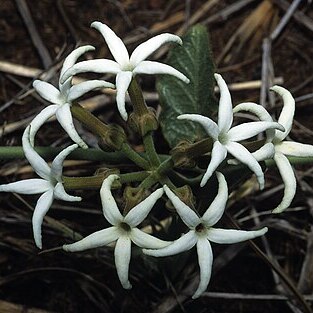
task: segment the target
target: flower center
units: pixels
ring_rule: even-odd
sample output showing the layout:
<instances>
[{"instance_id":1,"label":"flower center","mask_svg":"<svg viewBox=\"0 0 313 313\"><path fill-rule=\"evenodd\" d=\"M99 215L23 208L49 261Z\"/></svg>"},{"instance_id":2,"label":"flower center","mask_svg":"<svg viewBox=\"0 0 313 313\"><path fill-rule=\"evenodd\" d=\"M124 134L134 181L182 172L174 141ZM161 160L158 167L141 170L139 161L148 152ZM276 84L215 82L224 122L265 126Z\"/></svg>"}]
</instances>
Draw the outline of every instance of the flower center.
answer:
<instances>
[{"instance_id":1,"label":"flower center","mask_svg":"<svg viewBox=\"0 0 313 313\"><path fill-rule=\"evenodd\" d=\"M224 145L228 143L229 140L228 135L227 133L220 133L218 137L219 142Z\"/></svg>"},{"instance_id":2,"label":"flower center","mask_svg":"<svg viewBox=\"0 0 313 313\"><path fill-rule=\"evenodd\" d=\"M119 227L123 229L125 232L129 232L131 229L130 225L126 224L128 223L121 222L119 225Z\"/></svg>"},{"instance_id":3,"label":"flower center","mask_svg":"<svg viewBox=\"0 0 313 313\"><path fill-rule=\"evenodd\" d=\"M201 233L205 231L206 229L206 227L201 223L197 225L195 229L198 233Z\"/></svg>"}]
</instances>

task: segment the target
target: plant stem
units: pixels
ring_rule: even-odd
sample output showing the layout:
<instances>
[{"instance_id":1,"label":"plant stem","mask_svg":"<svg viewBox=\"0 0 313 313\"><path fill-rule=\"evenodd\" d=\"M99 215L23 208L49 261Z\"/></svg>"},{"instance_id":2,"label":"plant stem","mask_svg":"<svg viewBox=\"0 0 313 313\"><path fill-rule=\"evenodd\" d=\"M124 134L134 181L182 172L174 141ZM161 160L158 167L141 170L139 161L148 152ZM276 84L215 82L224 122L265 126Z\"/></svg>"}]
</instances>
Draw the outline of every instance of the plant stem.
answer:
<instances>
[{"instance_id":1,"label":"plant stem","mask_svg":"<svg viewBox=\"0 0 313 313\"><path fill-rule=\"evenodd\" d=\"M142 168L146 170L149 170L150 168L149 162L141 156L140 155L140 154L135 151L126 143L125 142L122 146L121 151L126 157L132 161L137 165Z\"/></svg>"},{"instance_id":2,"label":"plant stem","mask_svg":"<svg viewBox=\"0 0 313 313\"><path fill-rule=\"evenodd\" d=\"M144 148L145 146L145 151L149 159L151 166L157 168L160 164L160 160L158 155L155 149L155 147L153 139L152 131L149 131L143 138Z\"/></svg>"}]
</instances>

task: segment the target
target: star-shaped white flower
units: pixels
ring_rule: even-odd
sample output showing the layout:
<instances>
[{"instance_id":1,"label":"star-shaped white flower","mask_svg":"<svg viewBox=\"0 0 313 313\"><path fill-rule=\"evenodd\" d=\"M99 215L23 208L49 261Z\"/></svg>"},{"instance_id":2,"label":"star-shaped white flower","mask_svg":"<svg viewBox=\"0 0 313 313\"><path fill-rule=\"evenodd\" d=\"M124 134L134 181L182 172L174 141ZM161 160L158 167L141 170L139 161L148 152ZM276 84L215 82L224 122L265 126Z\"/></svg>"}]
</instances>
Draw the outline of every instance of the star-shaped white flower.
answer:
<instances>
[{"instance_id":1,"label":"star-shaped white flower","mask_svg":"<svg viewBox=\"0 0 313 313\"><path fill-rule=\"evenodd\" d=\"M231 128L233 117L231 96L227 86L221 75L216 74L214 75L220 90L220 96L218 114L218 121L217 125L211 118L196 114L185 114L178 116L178 119L187 119L201 124L208 134L214 141L210 163L201 181L200 186L203 187L216 169L226 157L228 152L236 158L236 159L245 164L254 172L258 180L261 189L264 189L264 175L261 167L257 161L247 149L237 141L244 140L253 137L262 132L269 129L278 129L283 131L284 129L279 123L263 121L245 123Z\"/></svg>"},{"instance_id":2,"label":"star-shaped white flower","mask_svg":"<svg viewBox=\"0 0 313 313\"><path fill-rule=\"evenodd\" d=\"M90 60L77 63L70 69L66 72L62 79L63 81L76 74L85 72L108 73L116 74L116 89L117 93L116 98L118 109L123 119L126 121L128 117L125 107L125 95L133 76L137 74L168 74L176 77L189 84L189 79L179 71L168 65L152 61L145 61L145 59L161 46L168 42L174 42L181 45L182 43L181 39L176 35L165 33L156 36L139 45L133 52L130 57L128 52L122 40L105 24L96 21L91 24L91 26L99 31L104 38L113 56L116 61L105 59Z\"/></svg>"},{"instance_id":3,"label":"star-shaped white flower","mask_svg":"<svg viewBox=\"0 0 313 313\"><path fill-rule=\"evenodd\" d=\"M116 241L114 253L117 272L120 282L125 289L129 289L132 287L128 279L128 275L131 252L131 242L134 242L137 246L145 248L154 248L152 249L163 248L171 243L156 238L136 228L147 216L158 199L163 195L163 188L158 189L145 199L133 208L124 217L120 212L114 199L111 192L111 186L114 180L120 178L116 175L111 175L103 181L100 193L104 216L112 226L94 233L75 243L63 245L64 251L74 252L108 245Z\"/></svg>"},{"instance_id":4,"label":"star-shaped white flower","mask_svg":"<svg viewBox=\"0 0 313 313\"><path fill-rule=\"evenodd\" d=\"M272 158L274 159L285 185L283 198L281 202L273 211L273 213L280 213L289 207L296 193L296 179L291 165L286 156L303 157L313 157L313 145L305 144L285 140L291 130L295 111L295 102L290 92L286 89L280 86L274 86L270 89L278 93L282 98L284 103L283 108L278 120L278 123L282 125L285 129L283 132L278 132L274 130L271 132L267 132L267 144L262 147L253 154L256 159L260 161ZM272 118L265 108L254 103L244 103L234 107L234 112L244 111L248 111L255 114L261 121L272 121Z\"/></svg>"},{"instance_id":5,"label":"star-shaped white flower","mask_svg":"<svg viewBox=\"0 0 313 313\"><path fill-rule=\"evenodd\" d=\"M212 226L216 224L223 215L228 197L228 191L227 184L224 177L221 173L216 172L219 184L218 193L214 200L202 217L200 217L189 207L184 203L165 185L164 189L167 195L172 202L180 217L190 230L181 237L165 248L153 250L151 249L142 249L145 254L157 257L161 257L173 255L189 250L196 245L200 270L200 282L198 287L192 298L198 298L207 288L211 275L213 256L210 241L222 244L228 244L235 243L255 238L266 233L268 229L266 227L256 231L244 231L238 230L213 228Z\"/></svg>"},{"instance_id":6,"label":"star-shaped white flower","mask_svg":"<svg viewBox=\"0 0 313 313\"><path fill-rule=\"evenodd\" d=\"M34 170L41 178L39 179L27 179L12 183L0 185L0 192L14 192L22 194L42 194L38 200L33 215L32 220L34 239L37 247L41 249L42 247L42 243L41 226L44 218L52 204L53 200L56 199L67 201L81 201L81 197L71 196L66 192L62 183L62 174L63 162L68 155L79 146L74 144L61 151L54 159L50 167L36 152L31 145L29 136L30 132L30 125L25 130L22 139L23 148L25 156Z\"/></svg>"},{"instance_id":7,"label":"star-shaped white flower","mask_svg":"<svg viewBox=\"0 0 313 313\"><path fill-rule=\"evenodd\" d=\"M59 80L59 90L49 83L39 80L34 80L33 85L34 89L38 92L41 97L53 104L45 108L35 117L31 123L32 126L30 136L31 143L34 145L34 137L38 130L48 119L54 115L73 141L83 148L88 148L86 144L78 134L74 126L72 115L70 109L71 103L89 91L99 88L115 88L114 84L101 80L92 80L80 83L76 85L72 86L72 76L69 77L61 82L64 73L75 64L78 58L84 53L95 49L93 46L87 45L76 49L69 54L64 61Z\"/></svg>"}]
</instances>

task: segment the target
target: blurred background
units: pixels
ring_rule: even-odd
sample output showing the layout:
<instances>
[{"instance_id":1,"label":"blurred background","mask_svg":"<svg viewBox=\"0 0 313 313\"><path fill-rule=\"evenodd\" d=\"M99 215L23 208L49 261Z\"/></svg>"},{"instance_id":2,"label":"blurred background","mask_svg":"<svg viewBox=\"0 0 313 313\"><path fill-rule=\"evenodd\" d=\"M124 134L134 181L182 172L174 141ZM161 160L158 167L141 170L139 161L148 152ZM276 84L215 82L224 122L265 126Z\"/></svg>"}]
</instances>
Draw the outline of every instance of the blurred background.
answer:
<instances>
[{"instance_id":1,"label":"blurred background","mask_svg":"<svg viewBox=\"0 0 313 313\"><path fill-rule=\"evenodd\" d=\"M134 249L129 273L134 288L127 292L120 286L115 270L112 249L105 248L73 254L50 250L75 239L75 232L85 236L106 226L101 217L100 202L96 191L85 192L82 203L54 202L43 225L44 252L39 254L33 242L31 227L32 209L38 197L0 193L0 312L30 312L34 313L63 312L150 312L157 313L180 312L298 312L312 312L313 290L313 220L312 165L297 165L296 170L298 185L297 194L290 208L282 214L273 216L270 211L281 201L283 186L280 176L275 168L266 171L266 189L261 192L257 190L255 182L250 180L232 194L227 212L242 228L250 229L257 225L268 225L270 230L266 237L256 241L257 247L248 242L231 246L213 246L215 258L212 278L207 292L198 300L192 302L191 297L198 283L198 268L195 251L171 258L158 260L142 256L140 250ZM39 77L57 86L60 68L66 55L79 45L90 44L96 46L96 51L86 54L86 58L112 58L101 35L90 27L91 22L100 21L110 26L123 40L130 52L140 43L157 34L167 32L183 35L190 26L200 23L206 26L209 34L217 72L222 74L232 92L233 104L249 101L260 103L278 117L283 104L267 91L274 84L280 84L290 90L296 99L296 115L290 138L296 141L313 144L313 14L311 1L292 0L241 0L237 1L215 0L126 0L122 1L106 0L85 1L81 0L0 0L0 146L20 146L22 132L29 121L47 105L32 89L32 81ZM106 122L122 122L116 110L114 93L92 93L82 99L82 104ZM0 160L1 184L32 177L33 171L24 159ZM60 126L53 121L43 127L37 135L37 144L41 146L66 146L71 142ZM101 164L96 162L66 161L66 174L75 176L92 174ZM140 81L148 104L160 111L154 76L148 76ZM168 47L164 47L149 58L166 62ZM167 147L158 131L155 139L160 142L159 152L166 152ZM94 138L88 133L80 130L91 147L95 145ZM131 138L138 152L142 149L140 142ZM225 227L231 228L225 219Z\"/></svg>"}]
</instances>

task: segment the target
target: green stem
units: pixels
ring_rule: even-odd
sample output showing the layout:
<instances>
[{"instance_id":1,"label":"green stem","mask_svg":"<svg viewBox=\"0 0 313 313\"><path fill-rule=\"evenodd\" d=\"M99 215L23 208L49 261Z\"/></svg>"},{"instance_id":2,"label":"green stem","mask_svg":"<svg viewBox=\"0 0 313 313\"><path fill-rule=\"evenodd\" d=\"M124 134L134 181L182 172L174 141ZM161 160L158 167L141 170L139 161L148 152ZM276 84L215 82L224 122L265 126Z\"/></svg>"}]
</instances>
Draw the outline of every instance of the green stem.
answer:
<instances>
[{"instance_id":1,"label":"green stem","mask_svg":"<svg viewBox=\"0 0 313 313\"><path fill-rule=\"evenodd\" d=\"M83 123L86 128L90 130L93 134L95 134L100 137L105 137L109 129L109 127L95 116L87 110L83 108L83 107L76 103L71 106L71 112L74 118Z\"/></svg>"},{"instance_id":2,"label":"green stem","mask_svg":"<svg viewBox=\"0 0 313 313\"><path fill-rule=\"evenodd\" d=\"M129 86L128 91L131 101L132 105L133 103L134 112L136 115L141 116L149 112L144 99L142 91L136 79L137 78L133 78Z\"/></svg>"},{"instance_id":3,"label":"green stem","mask_svg":"<svg viewBox=\"0 0 313 313\"><path fill-rule=\"evenodd\" d=\"M149 170L150 168L149 162L141 156L140 155L140 154L135 151L126 143L125 142L122 146L121 151L126 157L132 161L137 165L142 168L146 170Z\"/></svg>"},{"instance_id":4,"label":"green stem","mask_svg":"<svg viewBox=\"0 0 313 313\"><path fill-rule=\"evenodd\" d=\"M145 146L145 151L147 155L150 162L151 166L157 168L160 164L160 160L158 155L156 151L153 139L152 131L149 131L143 138L144 148Z\"/></svg>"},{"instance_id":5,"label":"green stem","mask_svg":"<svg viewBox=\"0 0 313 313\"><path fill-rule=\"evenodd\" d=\"M102 185L103 181L106 177L105 175L94 175L96 176L76 177L70 177L64 176L62 177L63 181L63 185L66 190L89 189L100 189L101 185ZM120 184L132 182L137 181L142 181L148 177L149 173L145 171L139 171L139 172L120 174L119 175L120 179L119 182Z\"/></svg>"}]
</instances>

